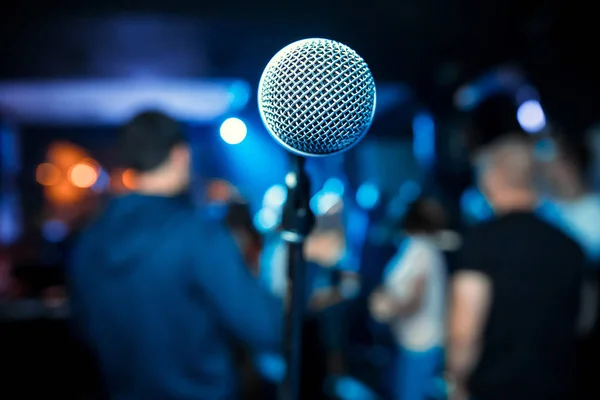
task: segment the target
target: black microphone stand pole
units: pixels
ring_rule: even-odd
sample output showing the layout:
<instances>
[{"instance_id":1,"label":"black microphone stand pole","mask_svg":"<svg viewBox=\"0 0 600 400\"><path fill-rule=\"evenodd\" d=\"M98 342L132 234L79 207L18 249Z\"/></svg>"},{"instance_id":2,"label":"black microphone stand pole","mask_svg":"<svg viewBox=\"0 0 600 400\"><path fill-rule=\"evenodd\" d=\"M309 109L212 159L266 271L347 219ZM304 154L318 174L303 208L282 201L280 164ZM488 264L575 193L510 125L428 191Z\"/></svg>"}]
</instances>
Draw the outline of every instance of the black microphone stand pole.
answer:
<instances>
[{"instance_id":1,"label":"black microphone stand pole","mask_svg":"<svg viewBox=\"0 0 600 400\"><path fill-rule=\"evenodd\" d=\"M288 192L282 215L282 238L287 242L288 250L288 280L287 293L289 302L286 319L285 341L286 375L281 395L281 400L300 400L302 362L301 358L302 348L302 330L305 313L307 276L303 248L304 241L315 225L315 217L310 208L310 181L305 169L305 159L295 155L291 155L291 168L285 179Z\"/></svg>"}]
</instances>

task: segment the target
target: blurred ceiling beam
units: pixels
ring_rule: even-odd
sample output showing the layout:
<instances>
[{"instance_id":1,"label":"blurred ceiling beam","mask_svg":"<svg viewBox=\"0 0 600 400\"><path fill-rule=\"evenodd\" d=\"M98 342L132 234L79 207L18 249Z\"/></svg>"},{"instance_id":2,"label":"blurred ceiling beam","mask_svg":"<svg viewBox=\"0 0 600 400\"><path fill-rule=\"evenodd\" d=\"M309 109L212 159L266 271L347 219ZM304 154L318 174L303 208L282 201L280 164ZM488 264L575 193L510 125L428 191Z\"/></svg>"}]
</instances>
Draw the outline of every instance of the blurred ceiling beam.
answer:
<instances>
[{"instance_id":1,"label":"blurred ceiling beam","mask_svg":"<svg viewBox=\"0 0 600 400\"><path fill-rule=\"evenodd\" d=\"M248 103L251 91L250 87L244 80L211 79L201 80L145 79L99 79L91 80L32 81L0 83L0 108L16 123L35 125L113 125L122 124L136 113L148 109L160 109L183 121L198 123L210 123L217 119L229 114L241 111Z\"/></svg>"}]
</instances>

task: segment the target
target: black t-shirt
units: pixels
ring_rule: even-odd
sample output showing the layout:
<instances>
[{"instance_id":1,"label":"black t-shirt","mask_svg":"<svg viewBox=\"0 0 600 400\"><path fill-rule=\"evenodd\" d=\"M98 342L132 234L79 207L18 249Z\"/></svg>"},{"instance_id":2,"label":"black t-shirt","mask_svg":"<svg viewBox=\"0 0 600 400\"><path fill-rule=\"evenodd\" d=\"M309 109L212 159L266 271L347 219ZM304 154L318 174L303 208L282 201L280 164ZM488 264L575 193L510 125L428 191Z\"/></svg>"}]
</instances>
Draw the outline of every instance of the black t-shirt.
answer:
<instances>
[{"instance_id":1,"label":"black t-shirt","mask_svg":"<svg viewBox=\"0 0 600 400\"><path fill-rule=\"evenodd\" d=\"M533 214L524 212L508 214L475 227L467 237L463 246L460 269L479 271L488 276L492 283L492 304L483 337L483 347L479 362L469 382L469 388L473 398L480 400L553 399L571 399L574 381L576 328L583 271L585 261L583 253L577 244L559 230L541 220Z\"/></svg>"}]
</instances>

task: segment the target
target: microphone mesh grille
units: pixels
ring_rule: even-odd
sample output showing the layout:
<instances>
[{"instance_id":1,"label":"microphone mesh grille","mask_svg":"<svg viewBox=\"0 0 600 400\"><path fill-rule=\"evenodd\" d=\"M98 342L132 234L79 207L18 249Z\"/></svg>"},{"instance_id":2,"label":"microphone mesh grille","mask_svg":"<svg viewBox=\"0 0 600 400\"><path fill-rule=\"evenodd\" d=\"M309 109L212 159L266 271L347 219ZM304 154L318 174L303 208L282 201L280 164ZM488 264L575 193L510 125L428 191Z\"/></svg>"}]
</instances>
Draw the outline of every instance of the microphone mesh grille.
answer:
<instances>
[{"instance_id":1,"label":"microphone mesh grille","mask_svg":"<svg viewBox=\"0 0 600 400\"><path fill-rule=\"evenodd\" d=\"M354 145L364 136L371 124L374 115L376 90L374 80L366 63L355 51L344 45L335 41L324 39L307 39L290 44L275 55L266 67L260 80L258 97L261 116L266 127L272 136L284 147L297 154L307 156L325 156L343 151Z\"/></svg>"}]
</instances>

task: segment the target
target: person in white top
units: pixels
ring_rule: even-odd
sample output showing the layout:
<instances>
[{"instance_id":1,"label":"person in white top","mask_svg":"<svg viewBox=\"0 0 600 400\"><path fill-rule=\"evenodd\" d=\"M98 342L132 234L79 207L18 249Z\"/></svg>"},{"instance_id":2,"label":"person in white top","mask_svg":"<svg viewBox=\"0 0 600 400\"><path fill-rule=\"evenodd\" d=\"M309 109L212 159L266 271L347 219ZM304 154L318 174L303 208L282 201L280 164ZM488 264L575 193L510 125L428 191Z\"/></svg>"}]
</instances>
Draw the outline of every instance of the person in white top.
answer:
<instances>
[{"instance_id":1,"label":"person in white top","mask_svg":"<svg viewBox=\"0 0 600 400\"><path fill-rule=\"evenodd\" d=\"M446 264L444 255L436 244L435 237L443 229L445 218L441 205L431 199L421 198L414 202L409 208L402 222L402 229L407 236L400 245L396 254L388 264L385 271L383 284L375 291L370 300L370 311L375 320L389 324L395 336L398 347L394 363L391 390L393 399L412 400L424 400L433 393L437 374L442 370L445 323Z\"/></svg>"}]
</instances>

